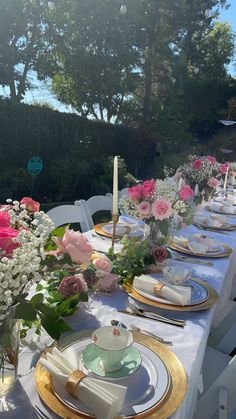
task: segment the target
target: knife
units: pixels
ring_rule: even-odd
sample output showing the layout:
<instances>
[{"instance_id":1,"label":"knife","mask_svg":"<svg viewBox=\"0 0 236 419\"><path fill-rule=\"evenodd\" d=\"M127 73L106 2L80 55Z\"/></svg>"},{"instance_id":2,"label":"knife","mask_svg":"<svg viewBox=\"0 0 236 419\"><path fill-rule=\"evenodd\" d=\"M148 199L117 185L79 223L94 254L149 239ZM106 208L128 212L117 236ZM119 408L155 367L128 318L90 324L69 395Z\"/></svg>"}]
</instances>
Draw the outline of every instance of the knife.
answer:
<instances>
[{"instance_id":1,"label":"knife","mask_svg":"<svg viewBox=\"0 0 236 419\"><path fill-rule=\"evenodd\" d=\"M200 259L196 259L189 257L182 256L172 255L172 260L177 260L191 263L195 264L199 264L209 266L213 266L213 263L209 261L205 261Z\"/></svg>"},{"instance_id":2,"label":"knife","mask_svg":"<svg viewBox=\"0 0 236 419\"><path fill-rule=\"evenodd\" d=\"M174 325L180 327L184 327L186 324L187 323L183 320L179 320L163 317L165 316L161 316L156 313L145 311L138 309L137 310L133 311L135 310L130 311L128 310L120 310L119 312L130 315L135 316L144 317L142 318L147 318L165 323L172 325Z\"/></svg>"}]
</instances>

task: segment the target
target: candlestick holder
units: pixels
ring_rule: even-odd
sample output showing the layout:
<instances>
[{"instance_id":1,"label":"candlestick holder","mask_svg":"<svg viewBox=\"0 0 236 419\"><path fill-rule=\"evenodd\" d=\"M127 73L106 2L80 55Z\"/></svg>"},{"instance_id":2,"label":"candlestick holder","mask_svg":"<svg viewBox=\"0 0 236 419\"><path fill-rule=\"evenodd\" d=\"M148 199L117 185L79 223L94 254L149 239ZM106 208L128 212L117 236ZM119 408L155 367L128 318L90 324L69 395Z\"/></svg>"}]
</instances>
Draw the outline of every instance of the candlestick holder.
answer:
<instances>
[{"instance_id":1,"label":"candlestick holder","mask_svg":"<svg viewBox=\"0 0 236 419\"><path fill-rule=\"evenodd\" d=\"M112 238L112 247L114 248L115 237L116 231L116 225L119 219L119 215L117 214L112 214L113 227Z\"/></svg>"}]
</instances>

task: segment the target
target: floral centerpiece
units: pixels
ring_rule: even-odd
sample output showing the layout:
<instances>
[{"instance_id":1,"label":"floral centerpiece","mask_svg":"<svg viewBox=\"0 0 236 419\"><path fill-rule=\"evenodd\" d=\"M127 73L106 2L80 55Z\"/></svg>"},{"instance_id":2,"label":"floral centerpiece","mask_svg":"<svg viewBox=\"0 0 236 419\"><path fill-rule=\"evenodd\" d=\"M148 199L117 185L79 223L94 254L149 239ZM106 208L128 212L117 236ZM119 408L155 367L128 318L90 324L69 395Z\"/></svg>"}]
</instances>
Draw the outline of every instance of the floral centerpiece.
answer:
<instances>
[{"instance_id":1,"label":"floral centerpiece","mask_svg":"<svg viewBox=\"0 0 236 419\"><path fill-rule=\"evenodd\" d=\"M182 177L186 183L187 183L194 189L195 193L195 202L200 203L204 197L205 200L209 200L213 195L220 184L224 168L221 164L217 162L216 158L212 156L201 156L191 155L187 157L187 162L180 166L177 170L175 177L179 178Z\"/></svg>"},{"instance_id":2,"label":"floral centerpiece","mask_svg":"<svg viewBox=\"0 0 236 419\"><path fill-rule=\"evenodd\" d=\"M194 192L189 185L185 184L180 185L172 179L167 178L163 180L148 180L139 185L131 187L128 191L129 195L121 198L120 203L120 209L122 213L144 220L150 229L150 241L152 246L156 246L166 244L170 239L172 233L172 229L177 227L181 222L188 222L191 218L191 209L188 203L189 199L194 197Z\"/></svg>"}]
</instances>

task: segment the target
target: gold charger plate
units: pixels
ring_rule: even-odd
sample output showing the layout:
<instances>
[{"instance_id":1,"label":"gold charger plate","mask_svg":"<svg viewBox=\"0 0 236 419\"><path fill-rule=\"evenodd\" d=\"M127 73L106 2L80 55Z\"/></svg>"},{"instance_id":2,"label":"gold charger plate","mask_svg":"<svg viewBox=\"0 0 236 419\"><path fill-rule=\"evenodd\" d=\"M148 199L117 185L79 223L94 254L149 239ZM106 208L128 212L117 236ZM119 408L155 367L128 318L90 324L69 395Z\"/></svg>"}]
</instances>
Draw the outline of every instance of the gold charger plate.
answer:
<instances>
[{"instance_id":1,"label":"gold charger plate","mask_svg":"<svg viewBox=\"0 0 236 419\"><path fill-rule=\"evenodd\" d=\"M224 243L219 242L219 245L225 250L221 253L210 253L210 252L206 254L204 253L195 253L186 247L186 248L180 246L173 241L169 243L168 247L173 250L186 254L196 257L214 258L218 258L227 257L231 255L232 251L231 247Z\"/></svg>"},{"instance_id":2,"label":"gold charger plate","mask_svg":"<svg viewBox=\"0 0 236 419\"><path fill-rule=\"evenodd\" d=\"M161 402L147 411L141 413L134 416L117 416L116 419L140 418L161 419L166 419L175 412L184 399L187 391L187 376L182 364L176 355L168 348L164 345L160 343L155 339L139 332L133 331L132 332L135 341L149 348L163 360L171 376L172 385L170 390ZM35 377L36 387L39 395L44 402L51 410L62 418L67 419L80 419L89 418L94 419L94 417L80 414L60 401L56 396L53 391L51 375L38 363L35 372ZM70 338L71 342L79 339L79 338L91 336L91 330L87 330L82 333L77 333L73 334L73 338Z\"/></svg>"},{"instance_id":3,"label":"gold charger plate","mask_svg":"<svg viewBox=\"0 0 236 419\"><path fill-rule=\"evenodd\" d=\"M223 231L221 232L228 231L232 231L236 230L236 224L229 224L225 226L216 227L210 226L208 226L202 223L193 222L193 226L194 225L201 228L201 229L211 231Z\"/></svg>"},{"instance_id":4,"label":"gold charger plate","mask_svg":"<svg viewBox=\"0 0 236 419\"><path fill-rule=\"evenodd\" d=\"M225 212L222 210L218 209L215 209L211 208L209 205L204 208L206 209L210 212L212 212L218 214L230 216L236 216L236 213L231 213ZM235 207L235 204L234 205Z\"/></svg>"},{"instance_id":5,"label":"gold charger plate","mask_svg":"<svg viewBox=\"0 0 236 419\"><path fill-rule=\"evenodd\" d=\"M94 226L94 228L95 232L100 235L112 238L112 232L111 234L103 230L103 227L109 224L110 223L101 223ZM118 226L121 225L125 228L126 228L126 233L122 234L118 234L116 231L115 237L119 238L124 236L124 234L129 234L131 229L130 228L130 227L122 223L117 223ZM112 224L111 222L110 224Z\"/></svg>"},{"instance_id":6,"label":"gold charger plate","mask_svg":"<svg viewBox=\"0 0 236 419\"><path fill-rule=\"evenodd\" d=\"M218 298L218 292L206 282L198 278L194 277L194 281L200 284L206 288L208 292L208 299L198 304L182 306L178 305L170 304L154 301L150 299L143 296L133 289L132 287L126 286L126 290L131 297L136 300L142 303L146 304L150 306L167 310L187 312L192 311L199 311L211 308L214 305Z\"/></svg>"}]
</instances>

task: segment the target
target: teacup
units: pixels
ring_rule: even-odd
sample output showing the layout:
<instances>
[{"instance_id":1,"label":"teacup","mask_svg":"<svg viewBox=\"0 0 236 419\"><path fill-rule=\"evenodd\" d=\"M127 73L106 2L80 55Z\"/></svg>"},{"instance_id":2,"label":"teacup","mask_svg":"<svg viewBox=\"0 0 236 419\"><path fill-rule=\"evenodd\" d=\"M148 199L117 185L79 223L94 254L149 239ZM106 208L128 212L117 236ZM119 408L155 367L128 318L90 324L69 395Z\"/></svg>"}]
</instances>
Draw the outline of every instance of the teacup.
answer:
<instances>
[{"instance_id":1,"label":"teacup","mask_svg":"<svg viewBox=\"0 0 236 419\"><path fill-rule=\"evenodd\" d=\"M191 277L191 272L187 269L180 266L167 266L163 268L163 275L167 282L174 285L182 285L185 281Z\"/></svg>"},{"instance_id":2,"label":"teacup","mask_svg":"<svg viewBox=\"0 0 236 419\"><path fill-rule=\"evenodd\" d=\"M92 334L92 339L96 349L97 353L101 360L99 365L107 372L113 372L118 370L122 368L122 361L126 355L129 349L133 343L133 337L131 332L121 327L108 326L104 326L95 330Z\"/></svg>"}]
</instances>

